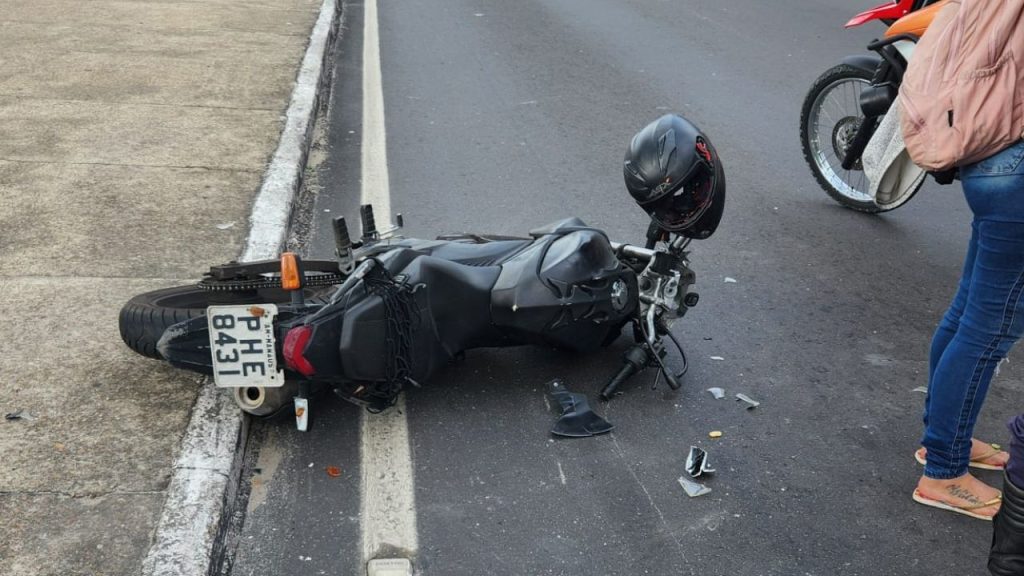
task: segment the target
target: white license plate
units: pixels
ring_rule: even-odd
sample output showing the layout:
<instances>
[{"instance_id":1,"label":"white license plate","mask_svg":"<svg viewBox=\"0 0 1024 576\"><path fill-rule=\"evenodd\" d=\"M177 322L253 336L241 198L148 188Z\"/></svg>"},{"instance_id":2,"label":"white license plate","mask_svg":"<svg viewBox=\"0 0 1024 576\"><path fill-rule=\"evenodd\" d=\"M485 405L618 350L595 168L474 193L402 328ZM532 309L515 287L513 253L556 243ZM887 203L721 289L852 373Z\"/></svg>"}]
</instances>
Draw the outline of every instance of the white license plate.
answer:
<instances>
[{"instance_id":1,"label":"white license plate","mask_svg":"<svg viewBox=\"0 0 1024 576\"><path fill-rule=\"evenodd\" d=\"M277 307L273 304L211 306L206 309L210 338L210 347L215 383L217 387L247 387L251 386L278 387L284 385L284 374L277 362L273 321L277 314Z\"/></svg>"}]
</instances>

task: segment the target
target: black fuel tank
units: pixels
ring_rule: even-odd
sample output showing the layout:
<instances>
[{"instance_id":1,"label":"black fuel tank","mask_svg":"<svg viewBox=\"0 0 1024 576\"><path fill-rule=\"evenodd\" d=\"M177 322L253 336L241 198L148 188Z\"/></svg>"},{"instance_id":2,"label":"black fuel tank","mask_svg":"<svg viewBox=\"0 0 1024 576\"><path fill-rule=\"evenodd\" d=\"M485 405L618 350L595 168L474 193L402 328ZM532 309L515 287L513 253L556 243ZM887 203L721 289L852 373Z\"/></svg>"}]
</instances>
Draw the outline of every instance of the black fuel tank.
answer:
<instances>
[{"instance_id":1,"label":"black fuel tank","mask_svg":"<svg viewBox=\"0 0 1024 576\"><path fill-rule=\"evenodd\" d=\"M541 229L534 244L502 264L501 272L492 291L491 316L495 325L525 343L544 344L581 351L595 349L618 333L637 305L636 275L617 259L605 234L574 219Z\"/></svg>"}]
</instances>

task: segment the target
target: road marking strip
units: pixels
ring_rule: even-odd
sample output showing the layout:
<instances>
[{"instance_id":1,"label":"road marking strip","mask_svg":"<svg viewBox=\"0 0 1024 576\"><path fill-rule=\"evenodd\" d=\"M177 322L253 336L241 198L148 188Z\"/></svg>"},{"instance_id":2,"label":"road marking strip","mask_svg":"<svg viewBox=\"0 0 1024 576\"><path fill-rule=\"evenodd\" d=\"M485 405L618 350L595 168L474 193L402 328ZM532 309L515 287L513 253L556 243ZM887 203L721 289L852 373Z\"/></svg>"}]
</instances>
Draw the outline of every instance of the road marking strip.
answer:
<instances>
[{"instance_id":1,"label":"road marking strip","mask_svg":"<svg viewBox=\"0 0 1024 576\"><path fill-rule=\"evenodd\" d=\"M413 472L404 397L400 397L395 406L380 414L361 413L361 524L363 565L377 556L413 556L418 548ZM376 0L366 0L364 16L363 61L363 97L361 179L361 204L373 204L379 228L386 228L391 216L384 113Z\"/></svg>"},{"instance_id":2,"label":"road marking strip","mask_svg":"<svg viewBox=\"0 0 1024 576\"><path fill-rule=\"evenodd\" d=\"M388 174L384 106L382 87L377 10L377 0L366 0L364 16L363 65L362 147L361 152L361 204L372 204L378 224L379 229L387 228L391 217L389 178Z\"/></svg>"}]
</instances>

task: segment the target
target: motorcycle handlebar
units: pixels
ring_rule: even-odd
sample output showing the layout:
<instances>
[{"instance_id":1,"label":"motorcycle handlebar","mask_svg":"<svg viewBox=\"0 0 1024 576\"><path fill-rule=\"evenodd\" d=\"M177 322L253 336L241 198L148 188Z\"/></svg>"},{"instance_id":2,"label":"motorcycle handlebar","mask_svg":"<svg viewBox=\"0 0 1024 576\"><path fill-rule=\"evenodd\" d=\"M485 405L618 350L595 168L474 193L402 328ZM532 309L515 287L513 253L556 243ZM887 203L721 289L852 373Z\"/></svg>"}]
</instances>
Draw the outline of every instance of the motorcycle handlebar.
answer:
<instances>
[{"instance_id":1,"label":"motorcycle handlebar","mask_svg":"<svg viewBox=\"0 0 1024 576\"><path fill-rule=\"evenodd\" d=\"M632 245L615 242L611 242L611 246L616 254L630 257L645 261L650 261L653 257L656 251Z\"/></svg>"}]
</instances>

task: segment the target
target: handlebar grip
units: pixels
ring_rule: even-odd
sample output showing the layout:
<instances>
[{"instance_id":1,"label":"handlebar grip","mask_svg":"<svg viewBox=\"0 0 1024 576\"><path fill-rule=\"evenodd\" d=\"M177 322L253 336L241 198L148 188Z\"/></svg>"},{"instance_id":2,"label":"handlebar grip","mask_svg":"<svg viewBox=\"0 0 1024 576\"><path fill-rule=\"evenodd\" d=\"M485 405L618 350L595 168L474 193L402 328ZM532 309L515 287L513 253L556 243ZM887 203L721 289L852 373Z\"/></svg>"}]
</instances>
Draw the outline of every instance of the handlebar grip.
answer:
<instances>
[{"instance_id":1,"label":"handlebar grip","mask_svg":"<svg viewBox=\"0 0 1024 576\"><path fill-rule=\"evenodd\" d=\"M342 216L338 216L333 219L333 229L337 254L340 256L346 252L350 248L352 244L345 218Z\"/></svg>"},{"instance_id":2,"label":"handlebar grip","mask_svg":"<svg viewBox=\"0 0 1024 576\"><path fill-rule=\"evenodd\" d=\"M670 388L673 390L678 390L681 386L681 384L669 370L663 369L662 371Z\"/></svg>"},{"instance_id":3,"label":"handlebar grip","mask_svg":"<svg viewBox=\"0 0 1024 576\"><path fill-rule=\"evenodd\" d=\"M640 368L629 362L624 362L624 364L615 376L604 386L599 395L600 399L606 401L610 399L620 385L636 373Z\"/></svg>"},{"instance_id":4,"label":"handlebar grip","mask_svg":"<svg viewBox=\"0 0 1024 576\"><path fill-rule=\"evenodd\" d=\"M362 228L362 238L372 238L377 235L377 231L375 223L375 219L372 205L367 204L360 206L360 213Z\"/></svg>"}]
</instances>

